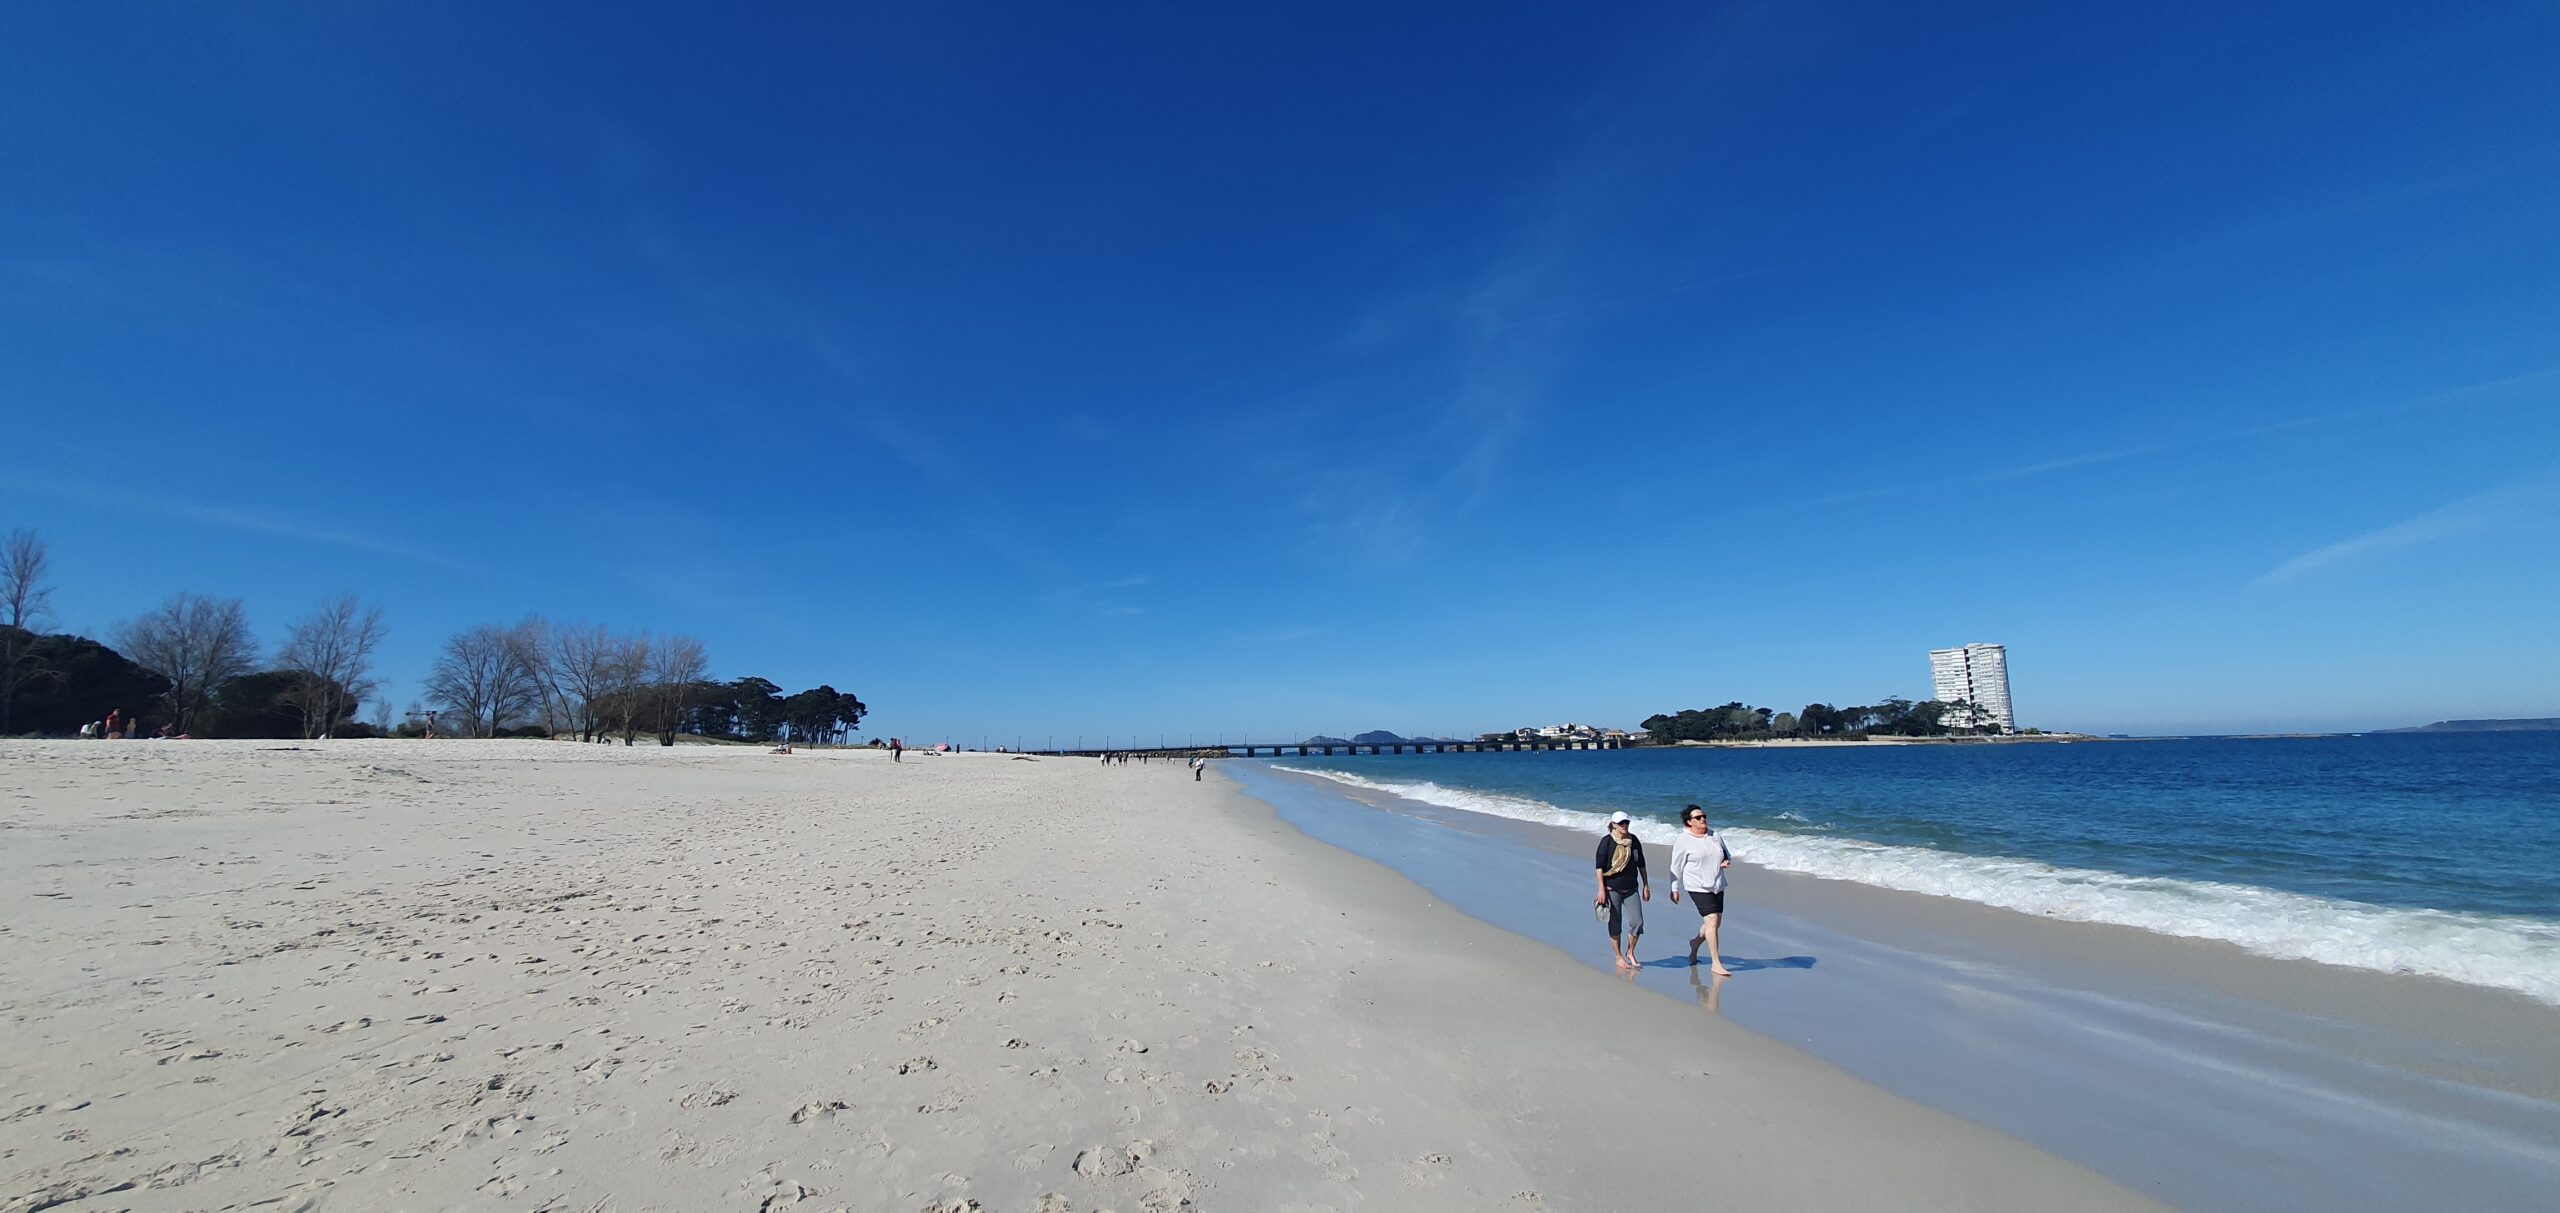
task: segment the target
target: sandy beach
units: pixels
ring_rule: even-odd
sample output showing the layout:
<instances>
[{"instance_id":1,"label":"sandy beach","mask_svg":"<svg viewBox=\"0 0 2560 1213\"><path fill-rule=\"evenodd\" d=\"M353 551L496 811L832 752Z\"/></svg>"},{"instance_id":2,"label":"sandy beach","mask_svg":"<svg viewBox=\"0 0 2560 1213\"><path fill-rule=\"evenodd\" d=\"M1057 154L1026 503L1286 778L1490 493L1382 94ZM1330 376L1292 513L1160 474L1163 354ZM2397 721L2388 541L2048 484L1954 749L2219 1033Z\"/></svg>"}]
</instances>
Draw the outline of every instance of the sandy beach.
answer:
<instances>
[{"instance_id":1,"label":"sandy beach","mask_svg":"<svg viewBox=\"0 0 2560 1213\"><path fill-rule=\"evenodd\" d=\"M1395 874L1307 839L1217 777L1196 784L1177 766L879 754L451 742L10 744L0 748L0 971L0 1209L719 1208L1082 1210L1429 1208L1616 1209L1697 1197L1780 1208L2153 1208L2080 1166L1869 1086L1784 1045L1587 969L1564 955L1457 913Z\"/></svg>"}]
</instances>

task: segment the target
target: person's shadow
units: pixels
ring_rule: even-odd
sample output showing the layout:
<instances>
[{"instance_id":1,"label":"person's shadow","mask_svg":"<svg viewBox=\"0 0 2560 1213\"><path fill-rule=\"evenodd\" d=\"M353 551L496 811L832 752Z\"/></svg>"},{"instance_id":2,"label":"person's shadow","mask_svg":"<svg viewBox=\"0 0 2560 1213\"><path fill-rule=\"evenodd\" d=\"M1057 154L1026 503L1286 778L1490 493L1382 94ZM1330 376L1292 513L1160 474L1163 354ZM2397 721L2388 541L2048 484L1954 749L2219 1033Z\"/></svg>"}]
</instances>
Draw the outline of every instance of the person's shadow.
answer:
<instances>
[{"instance_id":1,"label":"person's shadow","mask_svg":"<svg viewBox=\"0 0 2560 1213\"><path fill-rule=\"evenodd\" d=\"M1736 973L1751 971L1779 969L1810 969L1816 966L1817 958L1803 955L1758 959L1737 957L1729 954L1724 957L1726 967Z\"/></svg>"},{"instance_id":2,"label":"person's shadow","mask_svg":"<svg viewBox=\"0 0 2560 1213\"><path fill-rule=\"evenodd\" d=\"M1727 953L1723 958L1725 966L1735 974L1753 971L1788 969L1812 969L1818 962L1816 957L1802 955L1759 959L1738 957ZM1665 957L1661 960L1648 962L1647 967L1688 967L1686 952ZM1709 960L1702 954L1695 967L1702 972L1709 968Z\"/></svg>"}]
</instances>

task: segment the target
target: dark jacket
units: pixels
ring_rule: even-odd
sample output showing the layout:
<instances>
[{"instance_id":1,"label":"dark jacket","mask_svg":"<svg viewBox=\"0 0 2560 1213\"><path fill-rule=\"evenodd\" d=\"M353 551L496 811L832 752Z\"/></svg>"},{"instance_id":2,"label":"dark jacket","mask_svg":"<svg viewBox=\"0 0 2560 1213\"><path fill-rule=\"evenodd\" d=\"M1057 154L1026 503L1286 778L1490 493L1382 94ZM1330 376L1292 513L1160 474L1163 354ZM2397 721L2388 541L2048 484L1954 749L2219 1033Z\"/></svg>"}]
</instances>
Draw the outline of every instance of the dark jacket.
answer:
<instances>
[{"instance_id":1,"label":"dark jacket","mask_svg":"<svg viewBox=\"0 0 2560 1213\"><path fill-rule=\"evenodd\" d=\"M1595 870L1603 874L1605 887L1620 892L1634 891L1646 876L1644 845L1630 831L1629 838L1630 854L1627 866L1615 876L1605 875L1614 857L1616 842L1612 837L1605 835L1601 838L1595 856Z\"/></svg>"}]
</instances>

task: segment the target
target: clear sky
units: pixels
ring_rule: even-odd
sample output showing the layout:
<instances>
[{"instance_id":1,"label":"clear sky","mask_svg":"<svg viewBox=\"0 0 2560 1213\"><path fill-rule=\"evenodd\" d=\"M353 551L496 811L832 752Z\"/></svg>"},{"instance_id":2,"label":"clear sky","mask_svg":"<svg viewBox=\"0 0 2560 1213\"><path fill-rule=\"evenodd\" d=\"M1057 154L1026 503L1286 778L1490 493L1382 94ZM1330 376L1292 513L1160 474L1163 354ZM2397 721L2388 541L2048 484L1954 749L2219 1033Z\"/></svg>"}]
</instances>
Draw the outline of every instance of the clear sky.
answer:
<instances>
[{"instance_id":1,"label":"clear sky","mask_svg":"<svg viewBox=\"0 0 2560 1213\"><path fill-rule=\"evenodd\" d=\"M0 5L0 526L34 526L53 544L61 625L95 635L179 589L240 597L269 639L326 593L357 590L388 611L392 693L405 707L445 635L530 612L701 636L719 673L852 689L875 707L864 732L936 740L1462 732L1571 719L1627 728L1657 709L1927 696L1927 648L2004 641L2022 724L2132 732L2357 727L2560 709L2560 7L2519 4L1837 5L1646 5Z\"/></svg>"}]
</instances>

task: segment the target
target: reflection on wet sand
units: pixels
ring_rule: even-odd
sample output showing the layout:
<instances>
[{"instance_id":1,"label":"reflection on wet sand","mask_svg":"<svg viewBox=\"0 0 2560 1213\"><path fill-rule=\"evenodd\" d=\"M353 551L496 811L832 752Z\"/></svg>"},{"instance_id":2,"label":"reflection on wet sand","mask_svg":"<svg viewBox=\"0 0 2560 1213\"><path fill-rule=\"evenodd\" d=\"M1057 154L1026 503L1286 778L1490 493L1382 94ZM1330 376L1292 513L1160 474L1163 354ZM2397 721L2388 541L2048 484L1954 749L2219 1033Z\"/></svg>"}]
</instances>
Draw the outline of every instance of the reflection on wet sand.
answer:
<instances>
[{"instance_id":1,"label":"reflection on wet sand","mask_svg":"<svg viewBox=\"0 0 2560 1213\"><path fill-rule=\"evenodd\" d=\"M1693 967L1690 972L1690 980L1700 1006L1709 1012L1720 1013L1718 1004L1721 987L1731 977L1724 975L1707 975L1707 969Z\"/></svg>"}]
</instances>

